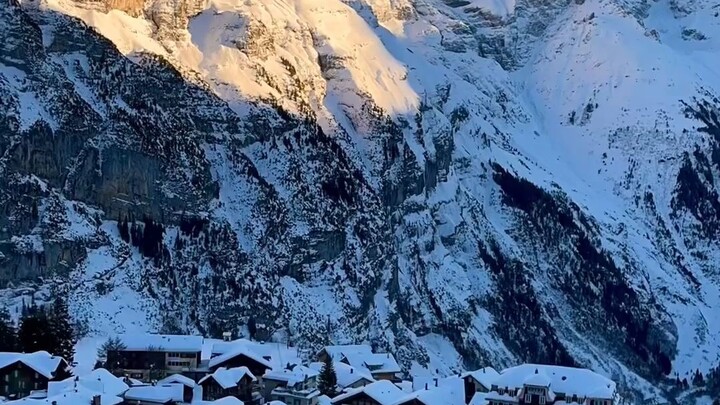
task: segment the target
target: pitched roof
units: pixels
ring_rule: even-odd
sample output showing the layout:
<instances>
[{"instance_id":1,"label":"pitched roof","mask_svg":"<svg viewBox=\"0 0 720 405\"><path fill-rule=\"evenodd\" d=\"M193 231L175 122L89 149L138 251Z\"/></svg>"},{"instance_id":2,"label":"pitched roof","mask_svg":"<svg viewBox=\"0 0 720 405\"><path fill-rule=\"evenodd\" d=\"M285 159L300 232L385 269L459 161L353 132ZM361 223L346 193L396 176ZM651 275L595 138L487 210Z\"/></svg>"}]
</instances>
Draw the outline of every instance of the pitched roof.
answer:
<instances>
[{"instance_id":1,"label":"pitched roof","mask_svg":"<svg viewBox=\"0 0 720 405\"><path fill-rule=\"evenodd\" d=\"M32 353L0 352L0 369L15 363L20 362L34 370L48 379L53 378L53 373L57 370L61 363L67 364L63 358L58 356L54 356L45 351L39 351Z\"/></svg>"},{"instance_id":2,"label":"pitched roof","mask_svg":"<svg viewBox=\"0 0 720 405\"><path fill-rule=\"evenodd\" d=\"M229 350L223 354L210 359L209 367L214 368L229 360L239 356L244 356L270 369L272 368L271 364L265 359L261 356L242 345L240 345L231 350Z\"/></svg>"},{"instance_id":3,"label":"pitched roof","mask_svg":"<svg viewBox=\"0 0 720 405\"><path fill-rule=\"evenodd\" d=\"M553 392L572 396L577 395L583 397L589 397L607 399L611 399L616 389L615 382L599 374L587 369L548 365L526 364L504 369L493 384L501 387L522 388L523 384L536 385L541 385L547 382Z\"/></svg>"},{"instance_id":4,"label":"pitched roof","mask_svg":"<svg viewBox=\"0 0 720 405\"><path fill-rule=\"evenodd\" d=\"M212 374L205 376L198 382L201 384L209 379L213 379L224 389L230 388L236 386L243 377L248 376L253 381L257 381L256 377L253 375L247 367L240 367L228 369L224 367L221 367Z\"/></svg>"},{"instance_id":5,"label":"pitched roof","mask_svg":"<svg viewBox=\"0 0 720 405\"><path fill-rule=\"evenodd\" d=\"M116 396L122 395L129 387L122 379L113 375L108 371L104 369L96 369L91 372L81 376L71 377L61 381L49 382L48 387L48 397L72 390L78 387L81 387L99 394L106 394Z\"/></svg>"},{"instance_id":6,"label":"pitched roof","mask_svg":"<svg viewBox=\"0 0 720 405\"><path fill-rule=\"evenodd\" d=\"M197 384L192 379L181 374L173 374L163 379L158 381L158 384L178 383L190 388L194 388Z\"/></svg>"},{"instance_id":7,"label":"pitched roof","mask_svg":"<svg viewBox=\"0 0 720 405\"><path fill-rule=\"evenodd\" d=\"M123 399L114 395L104 394L100 394L82 387L77 387L55 395L40 399L28 398L23 398L19 400L3 403L6 405L85 405L91 405L94 396L99 395L101 405L116 405L122 403Z\"/></svg>"},{"instance_id":8,"label":"pitched roof","mask_svg":"<svg viewBox=\"0 0 720 405\"><path fill-rule=\"evenodd\" d=\"M363 367L354 367L345 363L335 361L333 364L337 378L337 384L342 388L348 387L363 379L370 383L375 381L370 371ZM322 370L324 363L320 362L315 362L310 364L310 367L318 371Z\"/></svg>"},{"instance_id":9,"label":"pitched roof","mask_svg":"<svg viewBox=\"0 0 720 405\"><path fill-rule=\"evenodd\" d=\"M421 389L403 397L394 404L400 405L416 399L420 402L426 405L465 405L465 391L464 380L456 376L446 378L437 380L437 386L431 386L427 389Z\"/></svg>"},{"instance_id":10,"label":"pitched roof","mask_svg":"<svg viewBox=\"0 0 720 405\"><path fill-rule=\"evenodd\" d=\"M481 392L476 392L473 396L469 404L467 405L486 405L487 403L487 393Z\"/></svg>"},{"instance_id":11,"label":"pitched roof","mask_svg":"<svg viewBox=\"0 0 720 405\"><path fill-rule=\"evenodd\" d=\"M302 382L310 378L318 376L319 372L315 369L299 365L295 365L290 369L286 368L273 370L266 372L263 378L272 380L285 382L291 386L297 383Z\"/></svg>"},{"instance_id":12,"label":"pitched roof","mask_svg":"<svg viewBox=\"0 0 720 405\"><path fill-rule=\"evenodd\" d=\"M351 390L344 394L338 396L332 399L332 404L340 403L347 399L363 393L382 405L390 405L395 403L403 397L404 393L390 381L383 380L374 382L363 387Z\"/></svg>"},{"instance_id":13,"label":"pitched roof","mask_svg":"<svg viewBox=\"0 0 720 405\"><path fill-rule=\"evenodd\" d=\"M474 379L485 387L485 388L490 389L495 380L501 375L492 367L485 367L474 371L463 373L462 376L463 378L470 377Z\"/></svg>"},{"instance_id":14,"label":"pitched roof","mask_svg":"<svg viewBox=\"0 0 720 405\"><path fill-rule=\"evenodd\" d=\"M235 397L229 396L228 396L212 401L208 401L204 402L206 404L211 405L209 404L216 405L244 405L243 401Z\"/></svg>"},{"instance_id":15,"label":"pitched roof","mask_svg":"<svg viewBox=\"0 0 720 405\"><path fill-rule=\"evenodd\" d=\"M179 384L164 384L162 385L156 385L131 387L125 392L124 397L127 400L131 400L149 402L164 404L172 401L183 402L183 385Z\"/></svg>"},{"instance_id":16,"label":"pitched roof","mask_svg":"<svg viewBox=\"0 0 720 405\"><path fill-rule=\"evenodd\" d=\"M118 336L125 346L125 351L147 351L151 349L168 352L172 351L181 352L201 352L203 344L203 336L179 335L164 335L152 334L134 333L132 334L122 334Z\"/></svg>"},{"instance_id":17,"label":"pitched roof","mask_svg":"<svg viewBox=\"0 0 720 405\"><path fill-rule=\"evenodd\" d=\"M396 373L401 371L400 367L393 355L388 353L374 353L369 345L340 345L336 346L326 346L323 350L335 361L347 360L347 363L355 367L362 367L367 368L373 373Z\"/></svg>"}]
</instances>

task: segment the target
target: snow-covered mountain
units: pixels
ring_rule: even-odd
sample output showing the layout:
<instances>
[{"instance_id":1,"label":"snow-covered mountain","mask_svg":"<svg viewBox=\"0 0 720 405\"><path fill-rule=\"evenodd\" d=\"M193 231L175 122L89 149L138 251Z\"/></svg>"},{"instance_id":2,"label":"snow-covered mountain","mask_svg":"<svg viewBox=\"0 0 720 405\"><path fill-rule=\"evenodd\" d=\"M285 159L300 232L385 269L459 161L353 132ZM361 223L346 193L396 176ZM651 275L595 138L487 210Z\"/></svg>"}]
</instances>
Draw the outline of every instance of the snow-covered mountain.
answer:
<instances>
[{"instance_id":1,"label":"snow-covered mountain","mask_svg":"<svg viewBox=\"0 0 720 405\"><path fill-rule=\"evenodd\" d=\"M664 396L662 378L720 364L720 123L720 5L714 0L57 0L0 0L0 183L0 281L3 300L19 305L29 294L41 301L51 287L68 293L74 317L92 333L139 330L219 332L241 328L252 318L263 336L311 348L327 342L367 341L394 352L412 374L443 374L487 364L500 367L523 361L586 365L613 376L630 396Z\"/></svg>"}]
</instances>

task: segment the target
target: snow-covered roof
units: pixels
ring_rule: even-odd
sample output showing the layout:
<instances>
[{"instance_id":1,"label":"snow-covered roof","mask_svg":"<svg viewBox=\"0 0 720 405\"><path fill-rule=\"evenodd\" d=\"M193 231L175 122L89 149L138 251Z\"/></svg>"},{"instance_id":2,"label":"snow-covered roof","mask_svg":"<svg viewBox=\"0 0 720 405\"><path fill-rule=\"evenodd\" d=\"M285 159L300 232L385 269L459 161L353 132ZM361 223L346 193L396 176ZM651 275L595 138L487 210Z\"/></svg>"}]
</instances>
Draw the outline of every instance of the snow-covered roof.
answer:
<instances>
[{"instance_id":1,"label":"snow-covered roof","mask_svg":"<svg viewBox=\"0 0 720 405\"><path fill-rule=\"evenodd\" d=\"M226 351L225 353L217 356L210 359L209 365L211 368L216 367L226 361L234 358L240 356L244 356L249 358L261 364L269 369L272 368L270 362L265 359L260 355L252 351L247 347L243 345L237 345L234 349Z\"/></svg>"},{"instance_id":2,"label":"snow-covered roof","mask_svg":"<svg viewBox=\"0 0 720 405\"><path fill-rule=\"evenodd\" d=\"M158 381L158 384L162 384L177 383L181 384L187 387L193 388L197 385L192 379L181 374L173 374L163 379Z\"/></svg>"},{"instance_id":3,"label":"snow-covered roof","mask_svg":"<svg viewBox=\"0 0 720 405\"><path fill-rule=\"evenodd\" d=\"M206 401L202 402L202 404L207 405L244 405L243 401L235 397L229 396L228 396L212 401Z\"/></svg>"},{"instance_id":4,"label":"snow-covered roof","mask_svg":"<svg viewBox=\"0 0 720 405\"><path fill-rule=\"evenodd\" d=\"M172 351L177 352L201 352L203 344L203 336L179 335L167 335L149 334L135 333L133 334L123 334L118 336L125 346L125 350L130 351L146 351L150 349L168 352Z\"/></svg>"},{"instance_id":5,"label":"snow-covered roof","mask_svg":"<svg viewBox=\"0 0 720 405\"><path fill-rule=\"evenodd\" d=\"M540 372L536 368L536 372L527 377L523 381L523 385L526 385L540 387L549 387L551 383L550 379L544 372Z\"/></svg>"},{"instance_id":6,"label":"snow-covered roof","mask_svg":"<svg viewBox=\"0 0 720 405\"><path fill-rule=\"evenodd\" d=\"M100 405L116 405L123 402L122 398L114 395L104 394L99 394L83 387L77 387L55 395L40 399L30 398L23 398L19 400L2 403L5 405L85 405L91 405L94 397L100 395Z\"/></svg>"},{"instance_id":7,"label":"snow-covered roof","mask_svg":"<svg viewBox=\"0 0 720 405\"><path fill-rule=\"evenodd\" d=\"M486 388L490 389L492 385L499 376L500 375L494 368L490 367L485 367L480 369L462 374L462 378L470 377L474 379Z\"/></svg>"},{"instance_id":8,"label":"snow-covered roof","mask_svg":"<svg viewBox=\"0 0 720 405\"><path fill-rule=\"evenodd\" d=\"M414 391L413 389L413 385L412 381L402 380L404 381L396 382L394 384L404 392L408 393L412 393Z\"/></svg>"},{"instance_id":9,"label":"snow-covered roof","mask_svg":"<svg viewBox=\"0 0 720 405\"><path fill-rule=\"evenodd\" d=\"M120 378L113 375L105 369L95 369L89 373L81 376L71 377L61 381L49 382L48 387L48 397L60 394L60 393L72 390L78 387L82 387L98 394L106 394L115 396L119 396L129 389L129 386Z\"/></svg>"},{"instance_id":10,"label":"snow-covered roof","mask_svg":"<svg viewBox=\"0 0 720 405\"><path fill-rule=\"evenodd\" d=\"M492 400L493 401L502 401L507 402L516 403L520 400L517 397L506 394L500 394L495 391L494 391L487 393L485 396L485 400L488 401Z\"/></svg>"},{"instance_id":11,"label":"snow-covered roof","mask_svg":"<svg viewBox=\"0 0 720 405\"><path fill-rule=\"evenodd\" d=\"M389 381L381 380L356 389L351 390L344 394L338 396L332 399L332 404L340 403L347 399L363 393L382 405L390 405L395 403L405 395L399 388Z\"/></svg>"},{"instance_id":12,"label":"snow-covered roof","mask_svg":"<svg viewBox=\"0 0 720 405\"><path fill-rule=\"evenodd\" d=\"M337 378L337 383L341 388L345 388L351 386L359 381L364 380L368 383L374 382L375 380L369 370L363 367L354 367L345 363L335 361L333 364ZM310 367L318 371L322 370L324 363L320 362L315 362L310 364Z\"/></svg>"},{"instance_id":13,"label":"snow-covered roof","mask_svg":"<svg viewBox=\"0 0 720 405\"><path fill-rule=\"evenodd\" d=\"M319 372L315 369L300 365L296 365L291 369L285 368L268 371L262 378L267 379L285 382L291 386L297 383L302 382L310 378L318 376Z\"/></svg>"},{"instance_id":14,"label":"snow-covered roof","mask_svg":"<svg viewBox=\"0 0 720 405\"><path fill-rule=\"evenodd\" d=\"M202 378L199 382L200 385L205 381L211 378L215 380L221 387L225 389L237 386L238 382L244 377L247 376L253 380L251 381L257 381L256 377L253 375L247 367L240 367L228 369L223 367L221 367L213 373Z\"/></svg>"},{"instance_id":15,"label":"snow-covered roof","mask_svg":"<svg viewBox=\"0 0 720 405\"><path fill-rule=\"evenodd\" d=\"M469 404L467 405L486 405L487 403L487 393L481 392L476 392L473 396Z\"/></svg>"},{"instance_id":16,"label":"snow-covered roof","mask_svg":"<svg viewBox=\"0 0 720 405\"><path fill-rule=\"evenodd\" d=\"M369 368L372 373L396 373L401 371L400 367L393 355L388 353L374 353L369 345L341 345L337 346L326 346L323 350L335 361L340 361L344 360L352 366Z\"/></svg>"},{"instance_id":17,"label":"snow-covered roof","mask_svg":"<svg viewBox=\"0 0 720 405\"><path fill-rule=\"evenodd\" d=\"M183 401L183 385L179 384L164 384L160 385L156 385L132 387L127 390L124 395L126 400L131 400L149 402L163 404L174 401L179 402Z\"/></svg>"},{"instance_id":18,"label":"snow-covered roof","mask_svg":"<svg viewBox=\"0 0 720 405\"><path fill-rule=\"evenodd\" d=\"M599 374L587 369L547 365L525 364L503 370L493 384L499 387L522 388L524 384L541 386L547 381L553 392L568 395L577 395L583 397L592 397L602 399L611 399L616 389L615 382ZM594 393L605 396L590 396Z\"/></svg>"},{"instance_id":19,"label":"snow-covered roof","mask_svg":"<svg viewBox=\"0 0 720 405\"><path fill-rule=\"evenodd\" d=\"M465 391L464 380L456 376L437 380L437 386L433 385L425 389L419 390L403 397L395 403L398 405L407 403L416 399L420 402L426 405L465 405Z\"/></svg>"},{"instance_id":20,"label":"snow-covered roof","mask_svg":"<svg viewBox=\"0 0 720 405\"><path fill-rule=\"evenodd\" d=\"M45 351L39 351L32 353L0 352L0 369L17 362L20 362L31 368L48 379L53 377L53 373L57 370L61 363L66 363L62 357L58 356L54 356Z\"/></svg>"},{"instance_id":21,"label":"snow-covered roof","mask_svg":"<svg viewBox=\"0 0 720 405\"><path fill-rule=\"evenodd\" d=\"M305 389L299 391L293 390L289 390L284 387L277 387L271 391L272 395L289 397L296 398L310 399L316 397L320 396L319 390L315 388Z\"/></svg>"}]
</instances>

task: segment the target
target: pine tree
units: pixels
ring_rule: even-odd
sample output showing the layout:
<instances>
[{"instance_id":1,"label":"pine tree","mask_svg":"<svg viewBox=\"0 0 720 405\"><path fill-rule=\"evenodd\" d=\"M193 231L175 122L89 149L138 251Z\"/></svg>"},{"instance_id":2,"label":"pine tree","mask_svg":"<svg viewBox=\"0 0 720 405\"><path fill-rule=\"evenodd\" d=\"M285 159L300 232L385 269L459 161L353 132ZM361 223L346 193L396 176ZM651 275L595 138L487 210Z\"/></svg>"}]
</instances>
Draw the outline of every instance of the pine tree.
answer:
<instances>
[{"instance_id":1,"label":"pine tree","mask_svg":"<svg viewBox=\"0 0 720 405\"><path fill-rule=\"evenodd\" d=\"M255 339L255 336L257 332L257 325L255 320L253 317L249 317L247 325L250 338L251 339Z\"/></svg>"},{"instance_id":2,"label":"pine tree","mask_svg":"<svg viewBox=\"0 0 720 405\"><path fill-rule=\"evenodd\" d=\"M6 308L0 308L0 352L15 352L18 348L18 344L17 331L9 313Z\"/></svg>"},{"instance_id":3,"label":"pine tree","mask_svg":"<svg viewBox=\"0 0 720 405\"><path fill-rule=\"evenodd\" d=\"M44 310L32 305L27 311L27 315L22 316L18 333L19 350L26 353L44 350L48 351L52 350L54 343L49 332L50 327L47 315Z\"/></svg>"},{"instance_id":4,"label":"pine tree","mask_svg":"<svg viewBox=\"0 0 720 405\"><path fill-rule=\"evenodd\" d=\"M692 382L694 386L699 387L704 386L704 381L703 374L697 369L694 375Z\"/></svg>"},{"instance_id":5,"label":"pine tree","mask_svg":"<svg viewBox=\"0 0 720 405\"><path fill-rule=\"evenodd\" d=\"M49 351L54 354L62 357L68 361L72 360L74 349L73 328L71 322L66 302L60 295L56 295L56 297L49 315L49 322L51 339L49 339L53 345Z\"/></svg>"},{"instance_id":6,"label":"pine tree","mask_svg":"<svg viewBox=\"0 0 720 405\"><path fill-rule=\"evenodd\" d=\"M337 392L337 377L331 357L328 355L325 360L318 379L318 388L321 394L326 395L331 398L335 396Z\"/></svg>"}]
</instances>

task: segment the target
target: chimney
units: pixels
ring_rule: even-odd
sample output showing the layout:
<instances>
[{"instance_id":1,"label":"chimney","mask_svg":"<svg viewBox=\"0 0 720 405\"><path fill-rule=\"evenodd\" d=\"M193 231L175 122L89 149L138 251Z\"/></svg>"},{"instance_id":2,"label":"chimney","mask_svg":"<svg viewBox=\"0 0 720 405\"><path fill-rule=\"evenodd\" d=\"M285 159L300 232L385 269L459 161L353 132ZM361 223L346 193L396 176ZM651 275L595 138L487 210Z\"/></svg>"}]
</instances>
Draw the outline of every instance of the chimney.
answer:
<instances>
[{"instance_id":1,"label":"chimney","mask_svg":"<svg viewBox=\"0 0 720 405\"><path fill-rule=\"evenodd\" d=\"M425 384L425 390L429 389L428 388L428 384L426 382Z\"/></svg>"},{"instance_id":2,"label":"chimney","mask_svg":"<svg viewBox=\"0 0 720 405\"><path fill-rule=\"evenodd\" d=\"M435 380L435 387L438 387L439 381L436 377Z\"/></svg>"},{"instance_id":3,"label":"chimney","mask_svg":"<svg viewBox=\"0 0 720 405\"><path fill-rule=\"evenodd\" d=\"M354 368L351 368L350 370L350 374L353 374L354 370Z\"/></svg>"},{"instance_id":4,"label":"chimney","mask_svg":"<svg viewBox=\"0 0 720 405\"><path fill-rule=\"evenodd\" d=\"M223 331L222 337L223 335L223 341L224 341L228 342L232 340L232 333L228 331L224 332Z\"/></svg>"}]
</instances>

